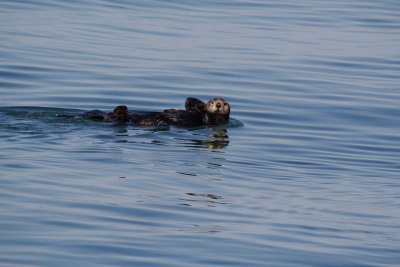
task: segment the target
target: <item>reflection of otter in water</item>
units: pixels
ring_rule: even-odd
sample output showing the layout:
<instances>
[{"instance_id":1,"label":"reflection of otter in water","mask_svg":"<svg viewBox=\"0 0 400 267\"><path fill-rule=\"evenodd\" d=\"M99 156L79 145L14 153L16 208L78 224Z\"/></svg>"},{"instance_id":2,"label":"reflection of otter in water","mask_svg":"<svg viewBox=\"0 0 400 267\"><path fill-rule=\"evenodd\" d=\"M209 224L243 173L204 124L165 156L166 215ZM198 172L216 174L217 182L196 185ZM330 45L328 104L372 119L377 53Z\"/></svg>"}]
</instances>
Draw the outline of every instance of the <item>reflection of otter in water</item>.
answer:
<instances>
[{"instance_id":1,"label":"reflection of otter in water","mask_svg":"<svg viewBox=\"0 0 400 267\"><path fill-rule=\"evenodd\" d=\"M161 112L133 111L128 111L127 106L117 106L110 114L99 110L95 110L84 113L82 117L94 120L105 120L120 123L132 123L136 125L145 126L170 125L189 127L195 127L209 125L219 125L229 122L230 106L228 102L221 98L215 98L210 100L207 104L197 98L186 98L185 105L185 110L167 109Z\"/></svg>"},{"instance_id":2,"label":"reflection of otter in water","mask_svg":"<svg viewBox=\"0 0 400 267\"><path fill-rule=\"evenodd\" d=\"M198 146L203 147L208 149L211 150L221 149L227 147L229 143L229 137L226 129L212 128L212 133L207 134L207 139L203 140L199 139L195 140L191 140L195 146Z\"/></svg>"}]
</instances>

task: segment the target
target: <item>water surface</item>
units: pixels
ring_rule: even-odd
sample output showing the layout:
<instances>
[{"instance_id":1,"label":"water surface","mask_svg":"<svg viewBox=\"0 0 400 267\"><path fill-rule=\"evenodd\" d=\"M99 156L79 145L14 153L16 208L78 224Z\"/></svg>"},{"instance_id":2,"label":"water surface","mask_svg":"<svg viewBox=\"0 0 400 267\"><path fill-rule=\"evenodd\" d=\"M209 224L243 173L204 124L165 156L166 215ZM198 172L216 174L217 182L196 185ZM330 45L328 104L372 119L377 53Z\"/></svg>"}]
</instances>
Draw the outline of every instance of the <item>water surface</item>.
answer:
<instances>
[{"instance_id":1,"label":"water surface","mask_svg":"<svg viewBox=\"0 0 400 267\"><path fill-rule=\"evenodd\" d=\"M397 1L270 1L245 0L225 1L118 1L84 0L72 1L0 1L0 266L319 266L397 266L400 261L400 104L400 8ZM92 109L110 110L121 103L132 109L154 110L183 107L184 100L188 95L205 100L215 96L223 97L231 103L233 120L228 126L194 129L175 128L157 129L88 121L66 116Z\"/></svg>"}]
</instances>

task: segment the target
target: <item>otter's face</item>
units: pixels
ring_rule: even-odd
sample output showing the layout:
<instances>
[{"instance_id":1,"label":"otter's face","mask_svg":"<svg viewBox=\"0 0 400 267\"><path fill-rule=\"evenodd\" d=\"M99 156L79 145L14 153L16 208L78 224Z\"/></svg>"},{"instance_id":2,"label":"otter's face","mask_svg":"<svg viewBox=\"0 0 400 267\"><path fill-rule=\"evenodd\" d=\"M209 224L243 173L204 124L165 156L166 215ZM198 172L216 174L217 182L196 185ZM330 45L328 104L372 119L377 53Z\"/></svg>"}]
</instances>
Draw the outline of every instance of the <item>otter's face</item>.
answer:
<instances>
[{"instance_id":1,"label":"otter's face","mask_svg":"<svg viewBox=\"0 0 400 267\"><path fill-rule=\"evenodd\" d=\"M228 102L221 98L213 98L215 99L211 99L207 104L207 112L215 114L225 115L229 115L230 113L230 106Z\"/></svg>"}]
</instances>

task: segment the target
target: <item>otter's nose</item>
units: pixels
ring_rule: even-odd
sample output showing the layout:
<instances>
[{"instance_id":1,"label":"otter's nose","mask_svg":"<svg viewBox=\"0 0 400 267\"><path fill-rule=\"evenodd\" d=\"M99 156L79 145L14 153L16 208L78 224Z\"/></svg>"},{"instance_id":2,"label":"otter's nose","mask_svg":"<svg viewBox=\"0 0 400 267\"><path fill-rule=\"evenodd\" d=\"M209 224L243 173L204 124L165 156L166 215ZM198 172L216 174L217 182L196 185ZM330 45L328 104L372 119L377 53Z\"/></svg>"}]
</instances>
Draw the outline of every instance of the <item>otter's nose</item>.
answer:
<instances>
[{"instance_id":1,"label":"otter's nose","mask_svg":"<svg viewBox=\"0 0 400 267\"><path fill-rule=\"evenodd\" d=\"M221 107L221 103L217 103L216 105L217 109L220 109Z\"/></svg>"}]
</instances>

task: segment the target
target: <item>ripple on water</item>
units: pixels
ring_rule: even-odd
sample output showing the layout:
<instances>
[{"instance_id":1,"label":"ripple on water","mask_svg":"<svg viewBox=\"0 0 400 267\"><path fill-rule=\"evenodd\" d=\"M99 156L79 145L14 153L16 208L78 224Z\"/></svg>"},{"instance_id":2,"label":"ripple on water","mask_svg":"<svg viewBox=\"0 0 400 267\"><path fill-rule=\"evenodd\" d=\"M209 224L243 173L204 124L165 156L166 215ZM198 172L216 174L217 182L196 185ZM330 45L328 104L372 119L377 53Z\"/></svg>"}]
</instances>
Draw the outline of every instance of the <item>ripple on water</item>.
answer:
<instances>
[{"instance_id":1,"label":"ripple on water","mask_svg":"<svg viewBox=\"0 0 400 267\"><path fill-rule=\"evenodd\" d=\"M0 1L0 167L0 262L7 266L123 266L397 266L399 261L399 157L399 69L398 41L400 18L396 1L226 1L97 1L39 1ZM196 129L139 127L86 121L74 115L88 109L109 110L122 103L132 109L147 110L180 109L188 95L205 100L215 96L225 97L232 105L232 120L222 127Z\"/></svg>"}]
</instances>

